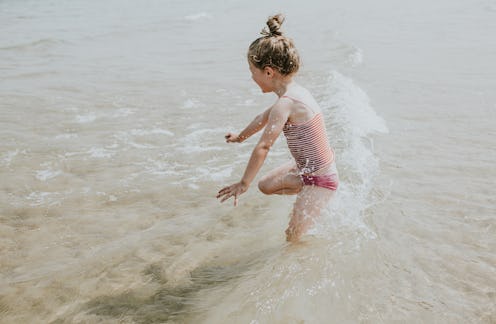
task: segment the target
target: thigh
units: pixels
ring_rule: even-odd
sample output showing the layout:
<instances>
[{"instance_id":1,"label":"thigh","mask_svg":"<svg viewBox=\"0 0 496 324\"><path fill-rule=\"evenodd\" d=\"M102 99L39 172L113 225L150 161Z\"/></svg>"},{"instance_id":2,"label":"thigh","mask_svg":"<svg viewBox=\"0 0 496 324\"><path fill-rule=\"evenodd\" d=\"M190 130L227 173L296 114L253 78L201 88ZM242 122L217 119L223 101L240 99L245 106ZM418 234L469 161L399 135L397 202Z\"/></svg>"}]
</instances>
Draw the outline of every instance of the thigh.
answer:
<instances>
[{"instance_id":1,"label":"thigh","mask_svg":"<svg viewBox=\"0 0 496 324\"><path fill-rule=\"evenodd\" d=\"M298 194L295 201L291 217L291 223L304 223L310 225L321 213L322 209L326 208L330 201L334 197L335 191L316 186L303 186L302 190Z\"/></svg>"},{"instance_id":2,"label":"thigh","mask_svg":"<svg viewBox=\"0 0 496 324\"><path fill-rule=\"evenodd\" d=\"M276 192L285 189L300 190L303 185L302 181L297 169L295 161L290 161L270 171L260 179L259 183L259 187L265 189L262 191L272 192Z\"/></svg>"}]
</instances>

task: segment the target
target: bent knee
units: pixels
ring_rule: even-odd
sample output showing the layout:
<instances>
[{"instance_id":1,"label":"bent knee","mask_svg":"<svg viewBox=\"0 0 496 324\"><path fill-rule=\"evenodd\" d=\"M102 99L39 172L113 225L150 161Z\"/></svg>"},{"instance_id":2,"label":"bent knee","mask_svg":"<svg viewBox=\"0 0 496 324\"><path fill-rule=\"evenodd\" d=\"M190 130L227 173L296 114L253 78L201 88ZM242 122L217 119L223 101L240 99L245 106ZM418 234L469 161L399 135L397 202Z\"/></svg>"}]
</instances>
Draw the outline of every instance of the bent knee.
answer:
<instances>
[{"instance_id":1,"label":"bent knee","mask_svg":"<svg viewBox=\"0 0 496 324\"><path fill-rule=\"evenodd\" d=\"M273 193L273 192L267 182L262 180L258 182L258 189L263 193L267 195L269 195Z\"/></svg>"}]
</instances>

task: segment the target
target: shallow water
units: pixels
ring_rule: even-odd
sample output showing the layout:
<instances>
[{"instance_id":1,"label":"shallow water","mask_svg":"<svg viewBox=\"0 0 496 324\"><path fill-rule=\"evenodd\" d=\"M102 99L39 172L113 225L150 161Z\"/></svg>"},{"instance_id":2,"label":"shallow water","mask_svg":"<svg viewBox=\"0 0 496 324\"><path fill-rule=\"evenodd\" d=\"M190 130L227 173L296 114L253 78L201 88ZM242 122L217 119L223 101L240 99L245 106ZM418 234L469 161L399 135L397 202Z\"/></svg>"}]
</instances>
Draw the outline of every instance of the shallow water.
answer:
<instances>
[{"instance_id":1,"label":"shallow water","mask_svg":"<svg viewBox=\"0 0 496 324\"><path fill-rule=\"evenodd\" d=\"M74 323L393 323L491 323L496 322L496 201L493 188L495 176L494 126L496 102L495 55L496 7L492 1L470 1L401 3L382 1L373 4L320 2L307 7L290 0L283 9L267 3L167 1L60 2L4 1L0 3L0 159L0 321L7 323L33 322ZM239 208L215 201L216 190L240 178L256 138L239 145L225 145L223 134L243 128L256 114L273 102L274 96L261 94L250 79L245 57L246 48L263 26L266 16L277 11L287 13L286 31L294 38L305 63L297 80L313 92L324 112L341 179L340 192L311 233L299 244L287 245L284 234L294 197L267 197L258 192L255 185L241 197ZM291 158L281 138L272 150L261 174Z\"/></svg>"}]
</instances>

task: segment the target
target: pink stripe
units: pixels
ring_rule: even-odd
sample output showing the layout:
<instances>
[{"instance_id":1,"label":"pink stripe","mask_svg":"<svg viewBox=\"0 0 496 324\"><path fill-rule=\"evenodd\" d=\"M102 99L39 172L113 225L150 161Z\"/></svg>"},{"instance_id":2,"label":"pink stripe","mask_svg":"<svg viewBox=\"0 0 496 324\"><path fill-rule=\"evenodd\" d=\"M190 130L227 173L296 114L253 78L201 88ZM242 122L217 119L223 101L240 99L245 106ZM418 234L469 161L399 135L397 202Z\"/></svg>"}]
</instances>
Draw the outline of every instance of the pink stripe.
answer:
<instances>
[{"instance_id":1,"label":"pink stripe","mask_svg":"<svg viewBox=\"0 0 496 324\"><path fill-rule=\"evenodd\" d=\"M328 139L326 134L325 125L323 121L322 114L317 114L311 119L303 123L293 124L287 123L284 127L283 131L286 137L289 148L301 172L306 173L312 173L332 163L334 155L330 147Z\"/></svg>"}]
</instances>

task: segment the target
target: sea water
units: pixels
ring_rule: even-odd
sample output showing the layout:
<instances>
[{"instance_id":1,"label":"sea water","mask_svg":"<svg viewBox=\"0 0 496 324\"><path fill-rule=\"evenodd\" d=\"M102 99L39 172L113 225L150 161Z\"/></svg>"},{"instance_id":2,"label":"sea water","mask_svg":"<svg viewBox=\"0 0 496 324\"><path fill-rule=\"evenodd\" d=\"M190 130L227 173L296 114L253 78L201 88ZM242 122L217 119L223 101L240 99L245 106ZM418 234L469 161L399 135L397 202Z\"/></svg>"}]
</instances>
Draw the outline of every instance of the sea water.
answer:
<instances>
[{"instance_id":1,"label":"sea water","mask_svg":"<svg viewBox=\"0 0 496 324\"><path fill-rule=\"evenodd\" d=\"M494 323L496 319L496 201L494 193L495 170L496 48L496 4L488 0L398 2L383 0L371 3L326 1L273 3L265 1L74 1L1 1L0 6L0 323L341 323ZM296 80L312 92L322 108L341 179L339 192L312 230L297 244L286 244L284 232L295 196L262 196L254 183L235 209L230 200L222 205L214 198L219 189L240 179L258 135L241 144L225 144L223 137L227 131L239 131L276 100L274 95L263 95L250 78L246 58L247 45L258 36L269 14L286 13L285 32L294 39L304 63ZM260 175L291 159L282 137L273 147Z\"/></svg>"}]
</instances>

